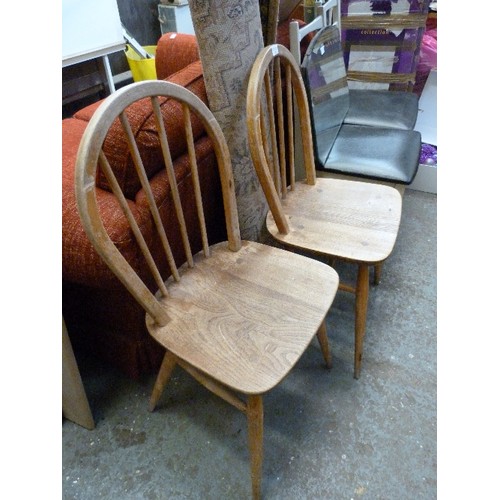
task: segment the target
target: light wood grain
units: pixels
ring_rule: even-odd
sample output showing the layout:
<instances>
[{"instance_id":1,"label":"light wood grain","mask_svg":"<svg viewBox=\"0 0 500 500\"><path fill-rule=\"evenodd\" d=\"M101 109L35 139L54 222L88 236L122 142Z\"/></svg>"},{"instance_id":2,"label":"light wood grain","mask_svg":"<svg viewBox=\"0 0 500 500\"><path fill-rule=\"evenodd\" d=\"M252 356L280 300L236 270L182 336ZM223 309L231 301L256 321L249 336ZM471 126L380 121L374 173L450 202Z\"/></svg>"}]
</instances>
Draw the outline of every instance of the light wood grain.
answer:
<instances>
[{"instance_id":1,"label":"light wood grain","mask_svg":"<svg viewBox=\"0 0 500 500\"><path fill-rule=\"evenodd\" d=\"M293 253L252 242L245 242L237 254L229 251L223 243L211 247L211 259L202 259L200 255L195 256L195 267L192 271L186 265L182 269L182 278L179 285L172 280L167 283L169 296L164 302L165 310L171 320L166 326L157 326L152 318L147 318L148 329L155 339L179 357L238 392L255 394L267 392L289 372L316 334L333 299L338 285L338 277L329 266Z\"/></svg>"},{"instance_id":2,"label":"light wood grain","mask_svg":"<svg viewBox=\"0 0 500 500\"><path fill-rule=\"evenodd\" d=\"M360 182L318 178L313 188L302 182L296 183L295 190L290 192L282 204L290 229L288 234L281 234L271 211L267 216L267 225L269 232L282 243L301 249L308 249L317 253L355 262L364 262L372 264L385 260L392 252L398 233L401 215L402 201L398 192L392 188Z\"/></svg>"}]
</instances>

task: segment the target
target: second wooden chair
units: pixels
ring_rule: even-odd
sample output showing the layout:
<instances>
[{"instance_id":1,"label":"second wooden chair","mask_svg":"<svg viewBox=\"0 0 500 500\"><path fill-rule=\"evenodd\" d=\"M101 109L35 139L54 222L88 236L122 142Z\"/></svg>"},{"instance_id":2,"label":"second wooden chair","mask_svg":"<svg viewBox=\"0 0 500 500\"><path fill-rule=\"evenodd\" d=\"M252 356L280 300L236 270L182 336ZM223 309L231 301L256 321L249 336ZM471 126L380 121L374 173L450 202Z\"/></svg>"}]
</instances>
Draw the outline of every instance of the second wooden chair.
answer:
<instances>
[{"instance_id":1,"label":"second wooden chair","mask_svg":"<svg viewBox=\"0 0 500 500\"><path fill-rule=\"evenodd\" d=\"M401 195L395 188L374 183L328 178L316 178L308 101L300 70L290 51L281 45L275 44L264 48L257 57L250 75L247 99L247 123L252 159L270 208L267 218L267 229L274 238L286 247L309 252L331 260L338 259L355 264L358 268L356 286L341 283L339 289L355 293L355 326L354 375L357 379L360 374L367 315L369 284L369 266L375 266L375 283L379 281L381 265L391 254L398 234L402 207ZM294 143L294 95L296 99L301 130L306 180L295 180Z\"/></svg>"}]
</instances>

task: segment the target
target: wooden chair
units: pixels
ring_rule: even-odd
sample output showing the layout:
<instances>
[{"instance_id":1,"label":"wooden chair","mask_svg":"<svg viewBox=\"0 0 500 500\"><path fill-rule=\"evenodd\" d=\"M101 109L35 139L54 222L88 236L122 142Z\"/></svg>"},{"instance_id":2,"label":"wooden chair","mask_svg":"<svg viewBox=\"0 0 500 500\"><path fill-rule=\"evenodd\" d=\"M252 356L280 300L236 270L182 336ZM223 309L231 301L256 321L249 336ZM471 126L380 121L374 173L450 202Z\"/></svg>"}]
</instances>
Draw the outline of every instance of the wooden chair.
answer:
<instances>
[{"instance_id":1,"label":"wooden chair","mask_svg":"<svg viewBox=\"0 0 500 500\"><path fill-rule=\"evenodd\" d=\"M96 111L88 125L79 148L75 179L78 209L87 234L99 254L145 310L148 332L167 350L151 395L149 410L154 410L175 366L179 365L207 388L247 415L253 498L259 498L263 453L263 394L277 385L291 370L316 334L327 366L331 363L324 320L338 288L338 274L329 266L293 253L250 241L241 241L240 236L232 170L227 144L217 121L200 99L183 87L163 81L146 81L129 85L111 95ZM174 260L160 213L164 209L148 179L141 160L141 151L131 133L127 117L127 107L139 99L150 99L156 130L149 130L150 137L159 137L177 214L179 236L184 246L187 261L179 267ZM170 157L168 139L165 133L161 108L166 102L169 106L175 100L183 108L192 179L203 249L193 256L186 226L185 208L181 202ZM228 241L208 245L191 124L202 123L212 143L218 163L223 195ZM105 175L116 197L130 226L130 237L135 237L144 256L135 263L147 262L158 289L154 294L119 250L120 243L112 240L113 227L103 227L95 194L96 171L99 167ZM148 198L150 211L147 215L130 209L130 201L125 198L102 149L108 128L121 122L142 186L143 194ZM167 277L161 275L159 265L148 243L163 247L163 258L169 263ZM144 241L140 227L148 224L156 226L157 241Z\"/></svg>"},{"instance_id":2,"label":"wooden chair","mask_svg":"<svg viewBox=\"0 0 500 500\"><path fill-rule=\"evenodd\" d=\"M359 378L366 324L369 284L369 266L375 265L375 284L379 281L382 262L392 253L400 223L402 204L401 196L395 188L375 183L327 178L316 178L307 96L299 68L290 51L280 45L271 45L263 49L258 56L251 71L247 99L247 123L252 159L270 208L267 218L267 229L274 238L286 247L311 252L331 260L340 259L357 265L358 269L356 286L341 283L339 289L355 293L355 330L354 377ZM306 180L295 180L293 109L295 96L304 154ZM283 98L283 86L286 90Z\"/></svg>"}]
</instances>

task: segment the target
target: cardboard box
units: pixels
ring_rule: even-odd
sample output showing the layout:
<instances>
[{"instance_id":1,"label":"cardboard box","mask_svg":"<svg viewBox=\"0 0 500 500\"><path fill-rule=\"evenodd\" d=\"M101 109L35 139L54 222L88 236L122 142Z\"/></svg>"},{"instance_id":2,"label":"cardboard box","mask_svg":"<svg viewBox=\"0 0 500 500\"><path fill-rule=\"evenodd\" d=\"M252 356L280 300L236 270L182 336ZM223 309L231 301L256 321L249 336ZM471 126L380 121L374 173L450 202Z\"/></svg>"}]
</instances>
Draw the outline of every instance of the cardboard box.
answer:
<instances>
[{"instance_id":1,"label":"cardboard box","mask_svg":"<svg viewBox=\"0 0 500 500\"><path fill-rule=\"evenodd\" d=\"M343 16L370 15L384 15L389 14L393 15L410 13L415 14L427 14L429 9L430 0L341 0L341 11Z\"/></svg>"},{"instance_id":2,"label":"cardboard box","mask_svg":"<svg viewBox=\"0 0 500 500\"><path fill-rule=\"evenodd\" d=\"M344 57L348 75L350 88L364 88L400 90L411 90L415 81L417 63L428 12L429 0L400 0L396 2L392 0L381 1L365 0L341 0L341 22Z\"/></svg>"},{"instance_id":3,"label":"cardboard box","mask_svg":"<svg viewBox=\"0 0 500 500\"><path fill-rule=\"evenodd\" d=\"M437 70L432 70L429 75L419 101L419 114L414 128L422 134L422 142L437 147ZM414 182L408 188L437 194L437 164L420 164Z\"/></svg>"}]
</instances>

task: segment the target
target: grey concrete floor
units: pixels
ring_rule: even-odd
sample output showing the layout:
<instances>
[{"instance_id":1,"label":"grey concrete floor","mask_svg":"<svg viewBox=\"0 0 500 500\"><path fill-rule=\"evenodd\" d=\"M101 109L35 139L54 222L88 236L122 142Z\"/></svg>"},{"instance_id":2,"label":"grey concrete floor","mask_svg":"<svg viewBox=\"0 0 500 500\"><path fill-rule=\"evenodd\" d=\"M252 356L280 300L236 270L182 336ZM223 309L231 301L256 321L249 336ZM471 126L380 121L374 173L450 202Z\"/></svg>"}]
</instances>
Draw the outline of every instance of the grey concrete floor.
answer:
<instances>
[{"instance_id":1,"label":"grey concrete floor","mask_svg":"<svg viewBox=\"0 0 500 500\"><path fill-rule=\"evenodd\" d=\"M289 376L264 398L265 420L262 496L266 499L428 499L437 498L437 466L436 239L437 195L407 189L404 194L402 224L394 251L385 264L381 284L371 287L361 379L353 379L353 296L339 291L328 317L328 333L333 356L333 368L329 371L324 368L318 343L314 341ZM140 382L129 380L107 367L83 357L79 359L82 376L97 427L89 431L67 420L62 423L62 492L64 500L127 499L241 499L250 497L250 481L245 416L203 388L178 368L155 412L149 413L146 407L155 376ZM340 265L337 269L343 279L353 279L354 268Z\"/></svg>"}]
</instances>

